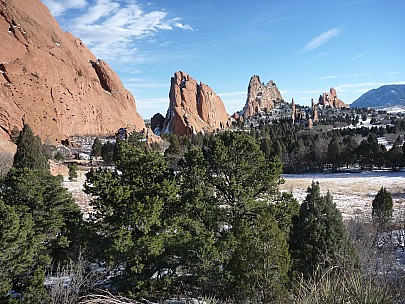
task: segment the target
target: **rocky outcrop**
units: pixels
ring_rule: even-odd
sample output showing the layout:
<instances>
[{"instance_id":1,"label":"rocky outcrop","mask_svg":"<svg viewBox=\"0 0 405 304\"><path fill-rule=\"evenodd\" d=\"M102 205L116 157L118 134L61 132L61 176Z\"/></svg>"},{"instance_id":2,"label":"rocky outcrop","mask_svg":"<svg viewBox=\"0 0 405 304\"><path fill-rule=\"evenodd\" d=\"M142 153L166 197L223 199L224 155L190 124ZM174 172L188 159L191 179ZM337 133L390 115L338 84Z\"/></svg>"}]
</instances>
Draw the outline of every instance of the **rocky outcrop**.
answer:
<instances>
[{"instance_id":1,"label":"rocky outcrop","mask_svg":"<svg viewBox=\"0 0 405 304\"><path fill-rule=\"evenodd\" d=\"M145 126L142 117L138 114L132 94L124 88L118 76L104 61L97 59L81 41L69 33L63 32L47 8L38 0L1 0L0 6L0 132L2 137L9 137L14 127L21 129L24 123L29 123L34 132L44 140L54 143L73 135L113 135L121 126L132 130L142 130Z\"/></svg>"},{"instance_id":2,"label":"rocky outcrop","mask_svg":"<svg viewBox=\"0 0 405 304\"><path fill-rule=\"evenodd\" d=\"M165 119L165 117L160 113L156 113L151 119L151 129L152 129L154 133L159 134L163 128L164 123Z\"/></svg>"},{"instance_id":3,"label":"rocky outcrop","mask_svg":"<svg viewBox=\"0 0 405 304\"><path fill-rule=\"evenodd\" d=\"M350 108L349 106L345 104L342 100L340 100L337 96L336 90L332 87L329 93L324 93L319 97L318 104L323 106L325 107L329 106L333 108L339 109L344 108Z\"/></svg>"},{"instance_id":4,"label":"rocky outcrop","mask_svg":"<svg viewBox=\"0 0 405 304\"><path fill-rule=\"evenodd\" d=\"M251 77L249 84L246 103L242 111L242 115L246 118L265 112L271 111L274 107L275 102L280 102L284 100L275 83L271 79L267 84L261 83L259 76L255 75Z\"/></svg>"},{"instance_id":5,"label":"rocky outcrop","mask_svg":"<svg viewBox=\"0 0 405 304\"><path fill-rule=\"evenodd\" d=\"M209 86L195 80L182 71L177 71L171 79L171 85L169 95L169 107L162 127L161 132L166 133L174 133L178 135L186 135L195 134L199 132L211 132L220 129L225 129L230 122L230 117L227 113L224 105L221 99Z\"/></svg>"}]
</instances>

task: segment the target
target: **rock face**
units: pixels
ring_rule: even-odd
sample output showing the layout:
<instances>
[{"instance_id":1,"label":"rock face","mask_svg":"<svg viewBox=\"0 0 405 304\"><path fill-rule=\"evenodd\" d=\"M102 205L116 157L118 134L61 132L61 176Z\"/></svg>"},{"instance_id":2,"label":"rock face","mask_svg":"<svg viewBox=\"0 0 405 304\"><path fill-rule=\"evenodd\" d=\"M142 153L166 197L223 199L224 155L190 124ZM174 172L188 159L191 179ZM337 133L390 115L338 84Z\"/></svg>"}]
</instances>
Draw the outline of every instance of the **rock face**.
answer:
<instances>
[{"instance_id":1,"label":"rock face","mask_svg":"<svg viewBox=\"0 0 405 304\"><path fill-rule=\"evenodd\" d=\"M170 133L174 133L178 135L186 135L195 134L199 132L214 131L217 129L223 129L230 123L230 117L227 113L224 105L221 99L209 86L195 80L182 71L177 71L171 79L171 85L169 95L169 107L163 125L153 130L156 132ZM157 115L155 121L159 121Z\"/></svg>"},{"instance_id":2,"label":"rock face","mask_svg":"<svg viewBox=\"0 0 405 304\"><path fill-rule=\"evenodd\" d=\"M137 113L134 98L123 86L119 78L105 62L96 58L82 42L69 33L63 32L47 8L38 0L1 0L0 5L0 132L0 137L7 138L14 127L21 129L24 123L28 123L36 134L44 140L54 143L73 135L112 135L121 127L126 127L132 130L142 130L145 126L142 117Z\"/></svg>"},{"instance_id":3,"label":"rock face","mask_svg":"<svg viewBox=\"0 0 405 304\"><path fill-rule=\"evenodd\" d=\"M319 99L318 104L327 107L325 106L330 106L333 108L341 109L342 108L350 108L349 106L345 104L342 100L340 100L337 96L336 90L332 87L329 93L323 93L323 95L320 95Z\"/></svg>"},{"instance_id":4,"label":"rock face","mask_svg":"<svg viewBox=\"0 0 405 304\"><path fill-rule=\"evenodd\" d=\"M249 84L246 103L242 111L243 116L246 118L257 115L262 112L267 112L273 109L275 102L279 101L280 102L284 100L275 83L271 79L265 86L260 80L259 76L255 75L251 77Z\"/></svg>"}]
</instances>

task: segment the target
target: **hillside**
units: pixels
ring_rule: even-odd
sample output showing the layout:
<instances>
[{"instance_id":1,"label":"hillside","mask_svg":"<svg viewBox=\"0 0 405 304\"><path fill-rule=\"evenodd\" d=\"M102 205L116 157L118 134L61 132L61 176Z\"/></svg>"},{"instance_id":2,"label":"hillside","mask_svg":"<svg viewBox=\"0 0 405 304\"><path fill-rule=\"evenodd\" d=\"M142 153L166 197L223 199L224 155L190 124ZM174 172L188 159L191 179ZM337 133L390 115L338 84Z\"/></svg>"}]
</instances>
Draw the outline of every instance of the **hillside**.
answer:
<instances>
[{"instance_id":1,"label":"hillside","mask_svg":"<svg viewBox=\"0 0 405 304\"><path fill-rule=\"evenodd\" d=\"M373 89L365 93L351 104L352 107L362 107L377 108L400 107L405 107L405 85L397 85L385 85L380 87L376 89Z\"/></svg>"},{"instance_id":2,"label":"hillside","mask_svg":"<svg viewBox=\"0 0 405 304\"><path fill-rule=\"evenodd\" d=\"M142 117L138 114L132 94L126 90L117 75L105 61L96 58L80 39L67 32L63 32L56 20L39 0L14 0L0 2L0 74L0 140L8 140L14 131L22 128L24 123L29 123L36 135L51 143L56 143L73 135L110 135L115 133L121 126L141 131L145 126Z\"/></svg>"}]
</instances>

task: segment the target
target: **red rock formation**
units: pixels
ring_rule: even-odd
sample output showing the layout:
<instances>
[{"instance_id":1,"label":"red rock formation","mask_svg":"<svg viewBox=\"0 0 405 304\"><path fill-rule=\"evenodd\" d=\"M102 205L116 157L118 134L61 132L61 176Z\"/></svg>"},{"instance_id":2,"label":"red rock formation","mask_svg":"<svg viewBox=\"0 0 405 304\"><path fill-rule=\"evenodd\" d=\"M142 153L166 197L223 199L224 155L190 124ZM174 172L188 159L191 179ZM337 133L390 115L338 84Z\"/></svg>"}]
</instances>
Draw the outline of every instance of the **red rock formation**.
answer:
<instances>
[{"instance_id":1,"label":"red rock formation","mask_svg":"<svg viewBox=\"0 0 405 304\"><path fill-rule=\"evenodd\" d=\"M296 109L295 103L293 97L292 100L292 110L291 115L293 125L295 123Z\"/></svg>"},{"instance_id":2,"label":"red rock formation","mask_svg":"<svg viewBox=\"0 0 405 304\"><path fill-rule=\"evenodd\" d=\"M123 87L119 78L105 62L97 59L81 41L69 33L63 32L54 18L43 4L38 0L1 0L0 5L0 130L2 137L9 137L11 130L15 127L21 129L24 123L29 123L35 133L53 143L73 135L113 135L119 127L125 127L131 130L141 130L145 127L143 119L137 112L133 95Z\"/></svg>"},{"instance_id":3,"label":"red rock formation","mask_svg":"<svg viewBox=\"0 0 405 304\"><path fill-rule=\"evenodd\" d=\"M315 123L319 121L319 116L318 107L314 102L313 98L311 98L312 117L313 123Z\"/></svg>"},{"instance_id":4,"label":"red rock formation","mask_svg":"<svg viewBox=\"0 0 405 304\"><path fill-rule=\"evenodd\" d=\"M325 106L330 106L333 108L341 109L342 108L350 108L349 106L345 104L342 100L340 100L337 96L336 90L332 87L329 93L323 93L323 95L320 95L319 99L318 104L327 107Z\"/></svg>"},{"instance_id":5,"label":"red rock formation","mask_svg":"<svg viewBox=\"0 0 405 304\"><path fill-rule=\"evenodd\" d=\"M275 83L271 79L266 85L260 82L259 76L255 75L250 78L246 103L242 111L244 118L254 116L262 112L267 112L273 109L276 101L284 101Z\"/></svg>"},{"instance_id":6,"label":"red rock formation","mask_svg":"<svg viewBox=\"0 0 405 304\"><path fill-rule=\"evenodd\" d=\"M171 86L169 94L170 101L169 106L164 123L162 132L167 133L174 133L180 135L188 135L207 131L209 132L225 128L230 121L230 117L227 113L224 105L220 97L214 93L210 87L200 82L199 84L186 73L180 71L175 73L171 80Z\"/></svg>"}]
</instances>

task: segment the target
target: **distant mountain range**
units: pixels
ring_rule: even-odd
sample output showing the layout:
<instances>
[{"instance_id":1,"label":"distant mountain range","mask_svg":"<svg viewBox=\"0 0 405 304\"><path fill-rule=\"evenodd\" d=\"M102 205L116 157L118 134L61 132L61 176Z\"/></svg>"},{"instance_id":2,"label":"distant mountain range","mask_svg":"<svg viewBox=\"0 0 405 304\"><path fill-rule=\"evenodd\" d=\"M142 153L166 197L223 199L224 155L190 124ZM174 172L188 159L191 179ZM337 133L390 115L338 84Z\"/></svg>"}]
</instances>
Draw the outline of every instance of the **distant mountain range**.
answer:
<instances>
[{"instance_id":1,"label":"distant mountain range","mask_svg":"<svg viewBox=\"0 0 405 304\"><path fill-rule=\"evenodd\" d=\"M385 85L375 89L373 89L365 93L351 104L351 107L361 107L378 108L401 107L405 107L405 85Z\"/></svg>"}]
</instances>

